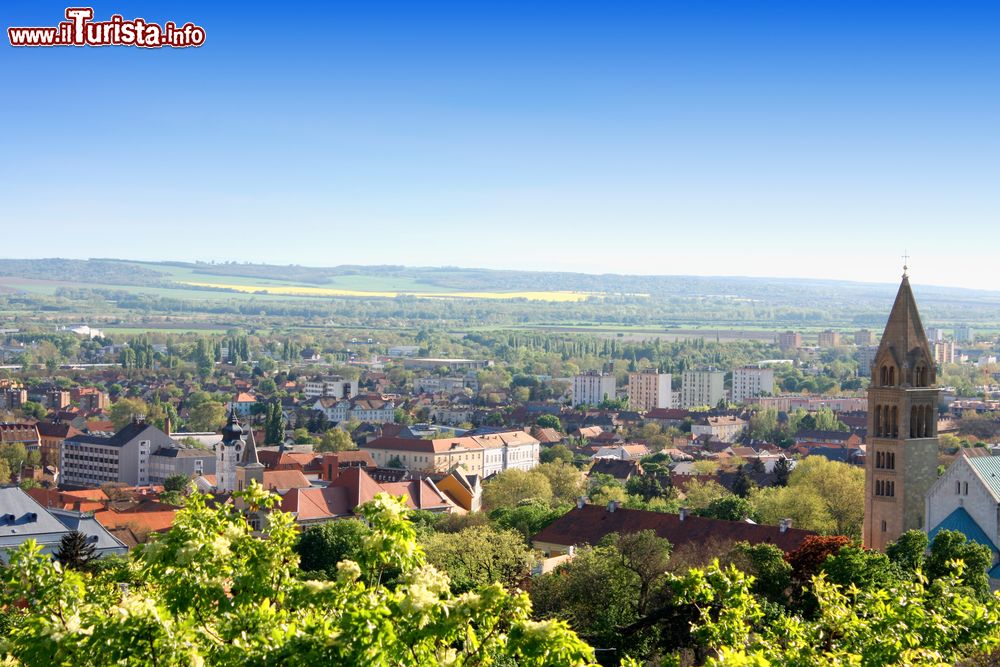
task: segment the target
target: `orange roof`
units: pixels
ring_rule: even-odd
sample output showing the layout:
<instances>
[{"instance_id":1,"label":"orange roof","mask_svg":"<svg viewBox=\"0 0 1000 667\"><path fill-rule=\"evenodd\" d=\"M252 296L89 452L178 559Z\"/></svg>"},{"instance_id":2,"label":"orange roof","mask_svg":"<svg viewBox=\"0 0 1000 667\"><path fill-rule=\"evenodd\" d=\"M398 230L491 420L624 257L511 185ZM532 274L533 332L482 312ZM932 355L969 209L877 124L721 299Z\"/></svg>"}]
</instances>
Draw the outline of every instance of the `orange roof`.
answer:
<instances>
[{"instance_id":1,"label":"orange roof","mask_svg":"<svg viewBox=\"0 0 1000 667\"><path fill-rule=\"evenodd\" d=\"M266 490L285 490L297 488L305 488L310 486L310 482L300 470L294 469L290 470L268 470L263 472L263 485Z\"/></svg>"},{"instance_id":2,"label":"orange roof","mask_svg":"<svg viewBox=\"0 0 1000 667\"><path fill-rule=\"evenodd\" d=\"M154 532L160 532L169 529L172 525L177 511L132 512L128 513L122 513L111 510L106 510L99 512L95 512L94 517L100 524L109 530L128 526L148 530Z\"/></svg>"},{"instance_id":3,"label":"orange roof","mask_svg":"<svg viewBox=\"0 0 1000 667\"><path fill-rule=\"evenodd\" d=\"M236 396L233 402L238 403L253 403L257 402L257 398L253 395L246 392L239 392Z\"/></svg>"}]
</instances>

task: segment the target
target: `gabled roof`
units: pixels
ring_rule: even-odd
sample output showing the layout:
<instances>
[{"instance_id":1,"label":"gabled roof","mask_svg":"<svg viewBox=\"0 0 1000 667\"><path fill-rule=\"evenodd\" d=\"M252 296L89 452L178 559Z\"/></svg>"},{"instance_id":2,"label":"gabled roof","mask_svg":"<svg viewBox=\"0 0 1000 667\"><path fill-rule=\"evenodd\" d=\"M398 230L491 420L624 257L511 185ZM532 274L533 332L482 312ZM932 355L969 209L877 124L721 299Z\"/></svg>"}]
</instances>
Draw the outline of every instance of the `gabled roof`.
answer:
<instances>
[{"instance_id":1,"label":"gabled roof","mask_svg":"<svg viewBox=\"0 0 1000 667\"><path fill-rule=\"evenodd\" d=\"M997 502L1000 502L1000 456L977 456L973 457L962 457L966 462L978 475L989 489Z\"/></svg>"},{"instance_id":2,"label":"gabled roof","mask_svg":"<svg viewBox=\"0 0 1000 667\"><path fill-rule=\"evenodd\" d=\"M150 430L154 431L165 438L168 436L151 424L145 423L134 422L127 425L112 435L108 436L104 435L81 434L75 435L66 440L77 443L119 447L126 445Z\"/></svg>"},{"instance_id":3,"label":"gabled roof","mask_svg":"<svg viewBox=\"0 0 1000 667\"><path fill-rule=\"evenodd\" d=\"M963 507L958 507L936 526L928 532L928 536L931 541L942 530L952 530L960 532L965 535L968 540L987 546L995 553L1000 551Z\"/></svg>"},{"instance_id":4,"label":"gabled roof","mask_svg":"<svg viewBox=\"0 0 1000 667\"><path fill-rule=\"evenodd\" d=\"M797 549L806 537L815 533L801 529L789 528L783 531L779 527L720 520L688 515L682 521L679 514L674 514L617 508L613 513L600 505L585 505L581 508L575 507L532 537L532 541L563 546L569 546L586 544L595 545L609 533L627 534L649 529L670 542L675 549L684 544L703 544L713 541L747 542L751 544L769 543L787 552Z\"/></svg>"}]
</instances>

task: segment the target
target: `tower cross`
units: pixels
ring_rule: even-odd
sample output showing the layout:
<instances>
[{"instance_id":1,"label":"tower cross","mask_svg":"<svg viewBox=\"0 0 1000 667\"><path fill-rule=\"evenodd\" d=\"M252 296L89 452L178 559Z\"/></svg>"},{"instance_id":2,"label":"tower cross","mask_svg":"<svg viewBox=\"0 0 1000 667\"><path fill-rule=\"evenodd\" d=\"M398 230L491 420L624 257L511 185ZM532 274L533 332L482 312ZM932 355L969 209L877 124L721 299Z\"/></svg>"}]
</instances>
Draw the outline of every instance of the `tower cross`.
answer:
<instances>
[{"instance_id":1,"label":"tower cross","mask_svg":"<svg viewBox=\"0 0 1000 667\"><path fill-rule=\"evenodd\" d=\"M909 255L908 255L906 250L904 250L904 254L901 256L904 261L903 270L903 275L905 276L907 275L908 267L908 263Z\"/></svg>"}]
</instances>

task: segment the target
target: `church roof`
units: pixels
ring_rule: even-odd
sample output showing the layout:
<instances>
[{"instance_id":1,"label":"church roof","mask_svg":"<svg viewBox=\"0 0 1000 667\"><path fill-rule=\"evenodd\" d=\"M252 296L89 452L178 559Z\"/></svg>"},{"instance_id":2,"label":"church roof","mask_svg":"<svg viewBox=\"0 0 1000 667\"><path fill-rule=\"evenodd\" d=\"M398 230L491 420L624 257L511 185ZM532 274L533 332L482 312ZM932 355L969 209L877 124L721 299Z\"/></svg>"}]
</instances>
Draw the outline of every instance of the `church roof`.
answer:
<instances>
[{"instance_id":1,"label":"church roof","mask_svg":"<svg viewBox=\"0 0 1000 667\"><path fill-rule=\"evenodd\" d=\"M902 367L904 363L911 368L915 365L918 355L922 352L933 373L933 359L907 275L904 274L888 319L876 357L881 357L885 350L889 350L898 366Z\"/></svg>"},{"instance_id":2,"label":"church roof","mask_svg":"<svg viewBox=\"0 0 1000 667\"><path fill-rule=\"evenodd\" d=\"M981 479L990 489L996 499L1000 500L1000 456L977 456L975 457L965 457L965 461L976 471Z\"/></svg>"},{"instance_id":3,"label":"church roof","mask_svg":"<svg viewBox=\"0 0 1000 667\"><path fill-rule=\"evenodd\" d=\"M963 507L959 507L927 533L931 542L940 530L951 530L960 532L965 535L968 540L987 546L994 552L1000 551L992 541Z\"/></svg>"}]
</instances>

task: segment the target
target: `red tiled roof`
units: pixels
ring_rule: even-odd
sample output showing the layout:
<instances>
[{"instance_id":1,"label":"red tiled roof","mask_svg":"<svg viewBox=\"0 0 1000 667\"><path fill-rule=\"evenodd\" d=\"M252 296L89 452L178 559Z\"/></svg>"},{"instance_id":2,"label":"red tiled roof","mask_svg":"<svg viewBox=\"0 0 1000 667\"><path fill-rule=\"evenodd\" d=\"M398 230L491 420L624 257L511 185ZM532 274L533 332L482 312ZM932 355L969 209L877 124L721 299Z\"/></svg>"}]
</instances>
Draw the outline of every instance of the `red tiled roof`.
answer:
<instances>
[{"instance_id":1,"label":"red tiled roof","mask_svg":"<svg viewBox=\"0 0 1000 667\"><path fill-rule=\"evenodd\" d=\"M594 545L610 533L632 533L644 530L652 530L660 537L668 540L675 548L687 544L705 544L711 541L744 541L754 544L766 543L773 544L786 552L797 549L806 537L815 533L801 529L789 528L783 532L779 527L713 519L689 515L681 522L680 515L640 510L620 509L610 512L604 506L586 505L582 508L575 508L556 520L533 537L531 541L566 546L589 544Z\"/></svg>"}]
</instances>

